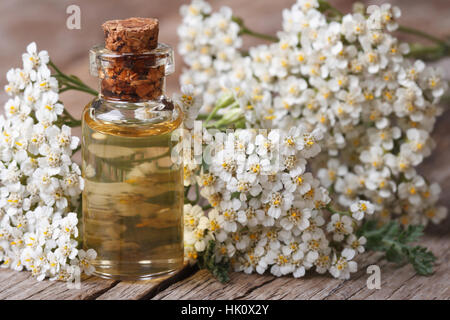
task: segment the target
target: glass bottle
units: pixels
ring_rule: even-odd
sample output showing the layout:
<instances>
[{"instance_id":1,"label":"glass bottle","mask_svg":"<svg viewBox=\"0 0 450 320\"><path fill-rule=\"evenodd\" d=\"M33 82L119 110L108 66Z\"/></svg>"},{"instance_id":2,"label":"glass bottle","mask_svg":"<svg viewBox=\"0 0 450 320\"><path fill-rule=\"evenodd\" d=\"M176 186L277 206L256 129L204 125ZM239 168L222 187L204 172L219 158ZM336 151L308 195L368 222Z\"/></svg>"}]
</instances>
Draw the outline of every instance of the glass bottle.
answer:
<instances>
[{"instance_id":1,"label":"glass bottle","mask_svg":"<svg viewBox=\"0 0 450 320\"><path fill-rule=\"evenodd\" d=\"M174 71L172 48L160 43L153 50L139 53L130 52L122 53L113 52L100 45L90 50L90 64L91 74L99 76L101 84L101 94L85 107L82 119L82 140L83 176L85 180L83 195L83 237L84 249L96 249L95 274L104 278L134 280L147 279L169 274L183 267L183 201L184 193L182 164L173 160L172 151L178 141L172 141L172 134L182 123L182 113L180 108L164 95L165 77Z\"/></svg>"}]
</instances>

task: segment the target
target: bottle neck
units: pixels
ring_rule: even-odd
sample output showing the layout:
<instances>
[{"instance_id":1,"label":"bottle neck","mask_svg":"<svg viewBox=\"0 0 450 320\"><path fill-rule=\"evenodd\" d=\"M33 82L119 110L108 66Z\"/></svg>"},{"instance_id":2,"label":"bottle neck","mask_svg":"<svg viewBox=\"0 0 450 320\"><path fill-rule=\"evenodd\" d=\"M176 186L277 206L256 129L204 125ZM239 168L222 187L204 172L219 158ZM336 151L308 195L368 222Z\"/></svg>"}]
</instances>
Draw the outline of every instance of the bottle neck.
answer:
<instances>
[{"instance_id":1,"label":"bottle neck","mask_svg":"<svg viewBox=\"0 0 450 320\"><path fill-rule=\"evenodd\" d=\"M160 100L161 98L165 96L165 76L154 80L143 79L141 80L129 81L129 79L100 78L100 98L112 102L118 102L141 103L156 101Z\"/></svg>"},{"instance_id":2,"label":"bottle neck","mask_svg":"<svg viewBox=\"0 0 450 320\"><path fill-rule=\"evenodd\" d=\"M96 121L101 121L115 124L116 125L154 125L166 122L181 121L183 115L179 106L170 99L164 96L162 96L157 100L142 102L134 102L113 100L113 101L104 99L100 96L98 99L94 99L89 105L89 116Z\"/></svg>"},{"instance_id":3,"label":"bottle neck","mask_svg":"<svg viewBox=\"0 0 450 320\"><path fill-rule=\"evenodd\" d=\"M97 46L91 49L90 54L90 66L91 74L99 77L101 98L110 101L122 101L134 103L159 100L165 93L165 77L173 72L174 68L173 51L169 46L160 43L157 48L149 52L135 53L119 53L110 51L101 46Z\"/></svg>"}]
</instances>

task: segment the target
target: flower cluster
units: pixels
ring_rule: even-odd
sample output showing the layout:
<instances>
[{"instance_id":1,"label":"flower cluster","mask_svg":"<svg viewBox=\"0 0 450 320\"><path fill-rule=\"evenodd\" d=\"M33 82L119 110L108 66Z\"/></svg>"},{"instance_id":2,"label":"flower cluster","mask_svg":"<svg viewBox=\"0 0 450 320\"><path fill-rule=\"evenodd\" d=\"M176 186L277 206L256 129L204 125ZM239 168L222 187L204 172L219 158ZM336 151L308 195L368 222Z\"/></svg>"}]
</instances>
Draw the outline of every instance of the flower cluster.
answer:
<instances>
[{"instance_id":1,"label":"flower cluster","mask_svg":"<svg viewBox=\"0 0 450 320\"><path fill-rule=\"evenodd\" d=\"M221 90L221 83L218 81L222 73L229 72L237 59L241 57L239 49L242 45L242 40L239 34L240 29L238 24L232 21L232 12L230 8L226 7L222 7L219 12L211 13L211 8L209 4L202 0L195 0L189 5L183 5L180 10L184 20L177 30L181 41L178 47L178 52L183 56L185 63L190 67L183 72L180 81L181 85L195 85L195 93L202 93L203 111L209 111L215 103L217 99L216 93Z\"/></svg>"},{"instance_id":2,"label":"flower cluster","mask_svg":"<svg viewBox=\"0 0 450 320\"><path fill-rule=\"evenodd\" d=\"M307 169L307 159L314 157L321 151L319 144L324 135L320 128L309 133L303 125L291 129L287 132L275 129L269 130L241 129L231 133L217 132L213 135L205 129L202 135L203 144L209 148L211 156L210 161L204 156L207 166L203 165L197 169L196 182L203 198L207 199L212 208L206 218L200 207L185 206L185 232L186 256L190 261L200 252L204 251L208 240L213 238L216 242L216 256L218 260L228 259L236 271L264 273L267 269L276 276L291 274L295 277L303 276L306 270L313 268L320 273L329 272L338 278L348 278L356 269L355 255L364 251L365 237L357 238L355 233L365 215L374 213L373 205L367 201L355 202L352 206L352 214L339 213L328 207L330 200L328 192ZM328 210L334 213L330 216Z\"/></svg>"},{"instance_id":3,"label":"flower cluster","mask_svg":"<svg viewBox=\"0 0 450 320\"><path fill-rule=\"evenodd\" d=\"M2 268L23 269L29 270L39 281L46 277L69 281L76 281L82 272L92 273L93 268L90 263L97 254L92 250L78 250L78 219L76 211L80 203L80 196L83 185L80 168L70 159L80 140L71 135L71 128L62 124L64 106L59 102L58 81L52 76L48 67L49 57L46 51L37 52L36 43L31 43L23 57L23 69L11 69L7 74L8 83L4 89L11 98L5 103L5 116L0 116L0 260Z\"/></svg>"},{"instance_id":4,"label":"flower cluster","mask_svg":"<svg viewBox=\"0 0 450 320\"><path fill-rule=\"evenodd\" d=\"M186 261L192 264L197 260L198 256L198 252L202 252L206 249L208 241L212 239L211 235L208 230L209 225L210 223L208 217L205 216L204 212L201 207L197 205L185 204L184 207L184 248Z\"/></svg>"},{"instance_id":5,"label":"flower cluster","mask_svg":"<svg viewBox=\"0 0 450 320\"><path fill-rule=\"evenodd\" d=\"M280 129L282 133L258 135L243 131L234 136L235 145L242 145L245 151L238 155L228 156L226 149L213 156L212 165L197 178L203 195L214 208L209 212L210 228L238 270L262 272L271 265L272 273L279 275L293 272L297 277L314 264L319 271L329 270L334 276L348 276L343 270L354 270L355 265L349 262L356 252L363 251L365 239L355 237L354 230L367 213L383 223L397 219L402 225L438 223L447 216L447 208L436 206L441 188L435 183L429 183L415 169L432 151L434 143L430 135L437 117L443 111L437 106L447 87L440 70L428 67L420 60L412 61L404 56L409 52L408 44L402 43L390 33L398 28L399 9L388 4L370 6L364 10L345 15L325 13L318 0L299 0L289 9L284 9L282 31L277 33L278 42L251 47L247 52L240 50L242 43L239 20L233 17L231 9L223 8L214 13L204 0L195 0L181 8L183 21L178 31L181 40L180 51L188 67L180 78L180 83L192 85L204 101L204 111L220 114L243 120L246 128ZM274 173L262 175L268 162L259 157L268 155L265 147L276 143L275 135L280 138L281 158L295 156L297 163L291 167L282 165ZM324 187L329 190L331 198L342 211L334 211L328 224L319 209L330 201ZM224 92L234 94L232 103L220 105ZM344 242L347 246L339 245L340 250L330 247L331 242ZM308 165L311 173L305 172L306 158L312 158ZM303 198L313 190L314 201ZM307 244L312 241L317 246L315 251ZM316 199L324 202L318 207L315 203ZM307 231L314 226L319 232ZM188 168L190 178L195 170ZM298 148L293 151L289 143Z\"/></svg>"}]
</instances>

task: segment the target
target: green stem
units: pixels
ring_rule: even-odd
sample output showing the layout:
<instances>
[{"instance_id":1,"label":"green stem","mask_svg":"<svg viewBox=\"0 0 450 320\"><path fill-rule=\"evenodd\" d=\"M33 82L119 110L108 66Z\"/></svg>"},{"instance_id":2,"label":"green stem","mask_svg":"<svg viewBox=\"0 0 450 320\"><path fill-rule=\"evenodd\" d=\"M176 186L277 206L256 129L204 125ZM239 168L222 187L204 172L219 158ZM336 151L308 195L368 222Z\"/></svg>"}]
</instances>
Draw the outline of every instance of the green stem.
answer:
<instances>
[{"instance_id":1,"label":"green stem","mask_svg":"<svg viewBox=\"0 0 450 320\"><path fill-rule=\"evenodd\" d=\"M204 211L208 210L212 208L212 205L208 204L209 205L202 206L202 210Z\"/></svg>"},{"instance_id":2,"label":"green stem","mask_svg":"<svg viewBox=\"0 0 450 320\"><path fill-rule=\"evenodd\" d=\"M447 47L448 46L446 42L432 35L426 33L420 30L413 28L405 26L399 26L398 31L401 32L411 34L429 40L438 44L441 46Z\"/></svg>"},{"instance_id":3,"label":"green stem","mask_svg":"<svg viewBox=\"0 0 450 320\"><path fill-rule=\"evenodd\" d=\"M279 39L275 36L265 34L254 31L247 27L244 23L243 19L239 17L232 17L232 20L240 26L240 35L248 35L257 38L273 42L278 42Z\"/></svg>"},{"instance_id":4,"label":"green stem","mask_svg":"<svg viewBox=\"0 0 450 320\"><path fill-rule=\"evenodd\" d=\"M74 121L64 122L64 124L72 128L79 127L81 126L81 120L76 120Z\"/></svg>"},{"instance_id":5,"label":"green stem","mask_svg":"<svg viewBox=\"0 0 450 320\"><path fill-rule=\"evenodd\" d=\"M273 42L278 42L278 38L274 36L256 32L251 30L244 26L241 26L241 28L240 33L243 35L248 35L257 38L270 41Z\"/></svg>"},{"instance_id":6,"label":"green stem","mask_svg":"<svg viewBox=\"0 0 450 320\"><path fill-rule=\"evenodd\" d=\"M63 74L59 68L50 60L48 64L59 74L63 75Z\"/></svg>"},{"instance_id":7,"label":"green stem","mask_svg":"<svg viewBox=\"0 0 450 320\"><path fill-rule=\"evenodd\" d=\"M231 120L231 121L227 119L223 119L223 118L217 122L212 125L208 126L208 128L213 127L217 129L220 129L234 123L238 123L243 120L245 120L245 118L244 116L240 116L239 118Z\"/></svg>"},{"instance_id":8,"label":"green stem","mask_svg":"<svg viewBox=\"0 0 450 320\"><path fill-rule=\"evenodd\" d=\"M234 98L232 94L227 94L222 97L217 101L215 106L211 113L210 113L206 119L203 124L204 127L206 127L210 120L212 120L216 115L219 110L228 106L234 102Z\"/></svg>"},{"instance_id":9,"label":"green stem","mask_svg":"<svg viewBox=\"0 0 450 320\"><path fill-rule=\"evenodd\" d=\"M344 15L340 10L333 6L327 1L323 0L319 0L319 11L323 12L328 11L332 13L336 16L338 17L342 17Z\"/></svg>"},{"instance_id":10,"label":"green stem","mask_svg":"<svg viewBox=\"0 0 450 320\"><path fill-rule=\"evenodd\" d=\"M332 208L330 204L327 204L326 207L327 210L333 214L346 215L351 217L353 215L349 212L345 212L336 210L337 209Z\"/></svg>"},{"instance_id":11,"label":"green stem","mask_svg":"<svg viewBox=\"0 0 450 320\"><path fill-rule=\"evenodd\" d=\"M207 119L210 115L211 114L200 114L197 116L197 120L203 120ZM221 119L221 116L215 115L210 119L213 120L217 120Z\"/></svg>"},{"instance_id":12,"label":"green stem","mask_svg":"<svg viewBox=\"0 0 450 320\"><path fill-rule=\"evenodd\" d=\"M60 93L71 90L74 90L84 92L90 94L94 96L98 96L98 92L88 87L85 87L75 86L64 83L64 87L59 90Z\"/></svg>"},{"instance_id":13,"label":"green stem","mask_svg":"<svg viewBox=\"0 0 450 320\"><path fill-rule=\"evenodd\" d=\"M213 110L206 119L203 124L204 127L207 127L207 125L211 119L215 116L219 109L221 108L220 105L216 105Z\"/></svg>"},{"instance_id":14,"label":"green stem","mask_svg":"<svg viewBox=\"0 0 450 320\"><path fill-rule=\"evenodd\" d=\"M56 123L56 124L61 125L65 125L72 128L81 126L81 120L71 120L64 117L61 117Z\"/></svg>"},{"instance_id":15,"label":"green stem","mask_svg":"<svg viewBox=\"0 0 450 320\"><path fill-rule=\"evenodd\" d=\"M430 60L437 60L441 58L449 55L450 51L450 45L445 41L434 36L417 29L409 27L403 26L399 26L398 31L401 32L417 36L430 41L436 43L436 46L424 46L420 44L411 44L411 50L408 56L416 58L420 58Z\"/></svg>"},{"instance_id":16,"label":"green stem","mask_svg":"<svg viewBox=\"0 0 450 320\"><path fill-rule=\"evenodd\" d=\"M408 57L412 57L418 59L433 60L437 60L448 55L449 53L449 47L441 46L442 45L434 46L424 46L420 44L411 44L410 53L409 51Z\"/></svg>"},{"instance_id":17,"label":"green stem","mask_svg":"<svg viewBox=\"0 0 450 320\"><path fill-rule=\"evenodd\" d=\"M62 92L69 90L76 90L88 93L97 96L98 92L94 90L80 80L78 77L74 76L70 76L65 74L51 61L49 61L49 65L56 73L57 74L53 75L57 79L61 86L63 85L66 87L62 89L59 91Z\"/></svg>"}]
</instances>

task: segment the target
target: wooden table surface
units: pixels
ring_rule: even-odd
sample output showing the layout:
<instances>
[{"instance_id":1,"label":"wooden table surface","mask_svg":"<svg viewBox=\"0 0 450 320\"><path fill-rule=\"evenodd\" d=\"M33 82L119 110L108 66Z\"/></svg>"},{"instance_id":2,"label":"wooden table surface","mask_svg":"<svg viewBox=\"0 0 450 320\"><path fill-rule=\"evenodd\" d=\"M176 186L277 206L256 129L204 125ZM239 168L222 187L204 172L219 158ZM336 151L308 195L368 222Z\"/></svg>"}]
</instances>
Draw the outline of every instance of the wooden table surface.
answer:
<instances>
[{"instance_id":1,"label":"wooden table surface","mask_svg":"<svg viewBox=\"0 0 450 320\"><path fill-rule=\"evenodd\" d=\"M38 282L27 273L0 269L0 299L450 299L450 218L442 224L428 229L424 241L438 258L435 273L429 277L416 276L410 265L399 267L381 260L379 254L367 253L359 257L359 271L348 281L337 280L328 275L323 276L312 274L300 279L289 277L276 278L270 275L246 275L242 273L232 273L230 283L221 284L205 271L187 267L171 277L166 279L140 282L128 282L107 280L91 277L84 278L79 289L69 289L65 283L46 280ZM82 30L70 31L64 28L66 2L51 0L27 2L23 0L2 0L0 4L0 35L9 45L0 51L0 71L2 75L11 67L19 66L21 54L29 42L36 41L40 49L48 49L53 60L68 74L75 74L92 86L96 87L96 80L88 75L88 48L101 40L100 24L107 19L135 16L156 16L162 21L161 39L176 47L176 26L179 22L178 7L182 1L170 0L127 0L125 4L107 0L85 1L70 1L81 6L82 14ZM423 1L419 0L396 0L388 2L399 4L403 10L402 24L415 26L423 25L426 30L440 36L450 34L450 21L448 17L450 2L446 0ZM438 121L433 135L438 144L433 155L419 169L432 181L440 182L442 188L441 203L450 208L450 133L450 109ZM295 0L263 0L243 2L239 0L217 0L215 6L226 4L236 9L237 15L245 17L248 25L260 31L273 34L279 29L282 8L290 6ZM83 106L91 99L88 95L66 91L61 97L66 107L75 117L80 117ZM381 290L369 290L366 285L367 278L366 267L374 263L381 267ZM351 6L352 0L331 0L335 5L346 12ZM168 81L169 92L174 92L177 87L178 73ZM439 62L439 67L445 68L448 78L450 67L450 60ZM0 102L6 101L5 95L0 93ZM182 63L178 57L178 72ZM0 84L2 88L5 81L2 77ZM9 9L15 13L6 16ZM374 3L381 1L364 1Z\"/></svg>"},{"instance_id":2,"label":"wooden table surface","mask_svg":"<svg viewBox=\"0 0 450 320\"><path fill-rule=\"evenodd\" d=\"M219 299L363 299L450 299L450 243L449 235L432 233L426 236L424 243L439 257L434 274L429 277L417 276L411 266L398 267L380 260L379 253L366 253L359 258L359 270L347 281L334 279L327 275L312 274L300 279L289 277L278 278L267 274L263 275L238 273L232 273L230 283L222 284L216 280L206 270L198 270L194 267L187 267L171 277L161 280L153 280L133 282L106 280L94 277L84 277L79 289L69 289L64 282L45 280L39 283L26 272L18 272L7 270L0 271L0 299L80 299L87 300L96 299L103 300L132 299L136 300L151 299L173 299L177 300L188 299L196 300ZM368 276L366 267L375 263L381 267L381 289L368 289L366 284Z\"/></svg>"}]
</instances>

